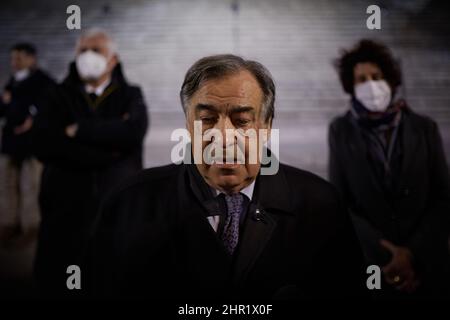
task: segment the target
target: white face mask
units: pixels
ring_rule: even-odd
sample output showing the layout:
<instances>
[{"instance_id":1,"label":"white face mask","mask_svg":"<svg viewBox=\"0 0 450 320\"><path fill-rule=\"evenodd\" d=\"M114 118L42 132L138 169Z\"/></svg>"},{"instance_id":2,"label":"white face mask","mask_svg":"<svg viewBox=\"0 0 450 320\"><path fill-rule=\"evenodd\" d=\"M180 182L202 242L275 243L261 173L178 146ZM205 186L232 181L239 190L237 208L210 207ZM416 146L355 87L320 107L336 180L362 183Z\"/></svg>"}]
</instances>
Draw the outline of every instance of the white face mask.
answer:
<instances>
[{"instance_id":1,"label":"white face mask","mask_svg":"<svg viewBox=\"0 0 450 320\"><path fill-rule=\"evenodd\" d=\"M77 70L81 78L88 80L96 80L102 76L105 72L107 68L107 59L102 55L98 53L89 50L82 53L77 56L76 60L76 64Z\"/></svg>"},{"instance_id":2,"label":"white face mask","mask_svg":"<svg viewBox=\"0 0 450 320\"><path fill-rule=\"evenodd\" d=\"M27 69L22 69L18 71L15 72L13 76L16 82L17 81L22 81L28 77L30 73L29 69L25 68Z\"/></svg>"},{"instance_id":3,"label":"white face mask","mask_svg":"<svg viewBox=\"0 0 450 320\"><path fill-rule=\"evenodd\" d=\"M384 112L390 104L391 100L391 90L388 84L385 80L380 80L374 81L370 80L363 83L358 84L354 87L354 91L356 99L366 108L370 111L375 112Z\"/></svg>"}]
</instances>

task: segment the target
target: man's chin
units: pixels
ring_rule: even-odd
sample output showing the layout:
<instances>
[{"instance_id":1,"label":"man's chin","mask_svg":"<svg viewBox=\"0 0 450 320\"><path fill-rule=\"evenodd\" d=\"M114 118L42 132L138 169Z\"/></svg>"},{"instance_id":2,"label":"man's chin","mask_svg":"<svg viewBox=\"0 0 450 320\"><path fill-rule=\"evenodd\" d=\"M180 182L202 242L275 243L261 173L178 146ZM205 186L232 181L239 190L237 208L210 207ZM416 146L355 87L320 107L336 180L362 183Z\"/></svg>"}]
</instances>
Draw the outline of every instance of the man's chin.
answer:
<instances>
[{"instance_id":1,"label":"man's chin","mask_svg":"<svg viewBox=\"0 0 450 320\"><path fill-rule=\"evenodd\" d=\"M81 80L86 83L94 83L98 81L103 75L98 77L90 76L88 76L84 77L80 76Z\"/></svg>"},{"instance_id":2,"label":"man's chin","mask_svg":"<svg viewBox=\"0 0 450 320\"><path fill-rule=\"evenodd\" d=\"M236 173L234 174L225 174L215 178L214 184L222 191L231 192L239 191L240 187L244 182L242 178L236 175Z\"/></svg>"},{"instance_id":3,"label":"man's chin","mask_svg":"<svg viewBox=\"0 0 450 320\"><path fill-rule=\"evenodd\" d=\"M245 165L241 164L212 164L208 169L204 171L205 173L203 176L209 185L216 189L227 192L227 193L238 192L243 186L247 185L248 175Z\"/></svg>"}]
</instances>

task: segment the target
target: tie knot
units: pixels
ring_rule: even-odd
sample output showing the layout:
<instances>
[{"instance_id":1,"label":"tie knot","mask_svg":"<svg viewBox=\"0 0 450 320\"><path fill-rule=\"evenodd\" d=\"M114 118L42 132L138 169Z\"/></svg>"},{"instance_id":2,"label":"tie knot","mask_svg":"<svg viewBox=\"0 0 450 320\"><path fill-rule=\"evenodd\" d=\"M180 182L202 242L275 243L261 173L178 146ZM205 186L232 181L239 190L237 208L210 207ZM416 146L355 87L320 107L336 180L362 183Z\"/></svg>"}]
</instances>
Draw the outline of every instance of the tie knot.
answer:
<instances>
[{"instance_id":1,"label":"tie knot","mask_svg":"<svg viewBox=\"0 0 450 320\"><path fill-rule=\"evenodd\" d=\"M243 194L241 193L234 193L236 194L229 195L225 195L225 200L227 205L227 209L228 213L240 213L244 199Z\"/></svg>"}]
</instances>

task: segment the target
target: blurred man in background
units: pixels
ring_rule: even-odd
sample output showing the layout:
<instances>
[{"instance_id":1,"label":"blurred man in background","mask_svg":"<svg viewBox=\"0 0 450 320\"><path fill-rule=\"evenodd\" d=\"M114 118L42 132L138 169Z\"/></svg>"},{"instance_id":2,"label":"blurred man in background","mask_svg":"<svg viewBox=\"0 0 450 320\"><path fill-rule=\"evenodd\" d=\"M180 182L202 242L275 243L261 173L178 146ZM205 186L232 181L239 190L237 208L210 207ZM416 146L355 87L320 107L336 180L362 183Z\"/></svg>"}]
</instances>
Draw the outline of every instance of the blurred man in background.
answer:
<instances>
[{"instance_id":1,"label":"blurred man in background","mask_svg":"<svg viewBox=\"0 0 450 320\"><path fill-rule=\"evenodd\" d=\"M0 159L0 169L3 176L0 180L0 243L5 246L18 245L19 241L26 245L36 235L39 221L37 198L41 165L33 156L31 145L31 129L36 115L47 90L55 83L46 73L38 68L35 47L29 43L18 43L11 48L11 66L12 74L0 98L0 117L4 117L6 121L3 127L1 146L2 157Z\"/></svg>"},{"instance_id":2,"label":"blurred man in background","mask_svg":"<svg viewBox=\"0 0 450 320\"><path fill-rule=\"evenodd\" d=\"M336 65L343 88L351 97L350 111L331 122L329 133L330 155L329 172L331 181L338 187L351 211L353 220L368 262L382 266L385 280L382 293L383 297L442 296L449 293L449 272L450 268L447 239L449 233L450 201L449 173L437 124L430 118L417 114L407 106L406 102L396 96L401 82L401 71L398 63L385 45L371 40L361 40L352 49L344 51L337 60Z\"/></svg>"},{"instance_id":3,"label":"blurred man in background","mask_svg":"<svg viewBox=\"0 0 450 320\"><path fill-rule=\"evenodd\" d=\"M40 201L42 220L35 266L35 276L40 289L50 294L61 292L70 293L66 286L66 270L69 265L81 265L86 242L101 198L110 187L142 168L142 145L147 126L147 111L140 88L128 84L123 75L113 40L106 32L97 29L92 29L80 36L76 49L76 61L70 65L69 74L50 97L48 103L38 118L36 126L36 147L38 155L45 163L40 195Z\"/></svg>"}]
</instances>

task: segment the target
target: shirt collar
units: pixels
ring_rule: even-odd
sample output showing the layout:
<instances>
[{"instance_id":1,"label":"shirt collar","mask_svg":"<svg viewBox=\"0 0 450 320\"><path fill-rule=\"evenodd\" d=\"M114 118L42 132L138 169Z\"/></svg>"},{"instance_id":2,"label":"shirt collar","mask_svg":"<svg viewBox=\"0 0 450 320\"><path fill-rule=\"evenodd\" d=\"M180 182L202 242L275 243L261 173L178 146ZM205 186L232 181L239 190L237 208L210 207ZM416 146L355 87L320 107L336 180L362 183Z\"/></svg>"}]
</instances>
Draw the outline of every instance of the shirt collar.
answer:
<instances>
[{"instance_id":1,"label":"shirt collar","mask_svg":"<svg viewBox=\"0 0 450 320\"><path fill-rule=\"evenodd\" d=\"M20 82L24 80L29 77L30 73L30 71L27 67L26 69L22 69L18 71L16 71L13 75L14 79L16 82Z\"/></svg>"},{"instance_id":2,"label":"shirt collar","mask_svg":"<svg viewBox=\"0 0 450 320\"><path fill-rule=\"evenodd\" d=\"M246 187L239 191L241 193L248 197L249 200L252 200L253 193L255 185L255 179L253 182ZM213 189L213 192L215 192L216 196L224 192L221 191L216 189Z\"/></svg>"},{"instance_id":3,"label":"shirt collar","mask_svg":"<svg viewBox=\"0 0 450 320\"><path fill-rule=\"evenodd\" d=\"M101 84L97 87L96 88L89 84L86 84L85 87L85 92L89 94L94 93L98 96L101 96L107 87L108 87L111 82L111 78L108 78Z\"/></svg>"}]
</instances>

